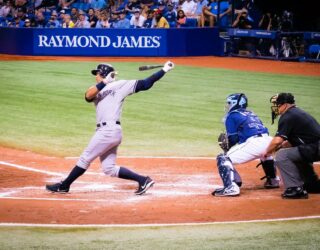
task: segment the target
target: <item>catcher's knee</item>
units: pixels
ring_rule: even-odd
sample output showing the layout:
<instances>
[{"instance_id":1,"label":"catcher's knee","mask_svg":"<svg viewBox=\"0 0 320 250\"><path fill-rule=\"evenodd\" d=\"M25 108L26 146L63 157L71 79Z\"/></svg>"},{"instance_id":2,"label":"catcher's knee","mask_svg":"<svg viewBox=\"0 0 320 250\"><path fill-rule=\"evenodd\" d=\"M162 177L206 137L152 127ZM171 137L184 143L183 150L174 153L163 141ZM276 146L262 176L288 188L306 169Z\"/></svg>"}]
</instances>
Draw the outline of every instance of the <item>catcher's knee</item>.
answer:
<instances>
[{"instance_id":1,"label":"catcher's knee","mask_svg":"<svg viewBox=\"0 0 320 250\"><path fill-rule=\"evenodd\" d=\"M102 167L104 174L105 174L111 177L118 177L120 167L114 164L109 164L107 165L103 165Z\"/></svg>"}]
</instances>

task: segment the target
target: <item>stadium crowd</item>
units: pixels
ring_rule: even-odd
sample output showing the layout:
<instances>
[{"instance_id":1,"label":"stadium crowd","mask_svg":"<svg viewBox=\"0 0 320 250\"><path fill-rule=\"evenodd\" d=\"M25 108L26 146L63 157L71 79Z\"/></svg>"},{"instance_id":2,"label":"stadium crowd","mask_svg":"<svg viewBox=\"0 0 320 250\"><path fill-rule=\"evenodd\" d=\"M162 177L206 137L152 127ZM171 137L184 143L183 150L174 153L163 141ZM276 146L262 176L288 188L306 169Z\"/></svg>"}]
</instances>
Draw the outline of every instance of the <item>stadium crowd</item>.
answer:
<instances>
[{"instance_id":1,"label":"stadium crowd","mask_svg":"<svg viewBox=\"0 0 320 250\"><path fill-rule=\"evenodd\" d=\"M269 13L263 15L257 10L253 0L184 0L98 0L0 0L0 26L5 27L13 27L68 28L161 28L184 27L212 27L219 24L219 27L259 28L268 29L272 29L272 19ZM233 9L234 15L231 14Z\"/></svg>"}]
</instances>

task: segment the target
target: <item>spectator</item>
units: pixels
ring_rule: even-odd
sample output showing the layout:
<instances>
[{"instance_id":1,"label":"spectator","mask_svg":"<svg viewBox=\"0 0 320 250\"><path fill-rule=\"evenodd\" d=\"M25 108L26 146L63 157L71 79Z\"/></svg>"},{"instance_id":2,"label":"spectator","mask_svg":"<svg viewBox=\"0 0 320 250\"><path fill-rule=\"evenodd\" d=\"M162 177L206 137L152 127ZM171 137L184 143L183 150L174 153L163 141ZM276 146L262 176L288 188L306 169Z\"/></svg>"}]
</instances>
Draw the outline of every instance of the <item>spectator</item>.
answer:
<instances>
[{"instance_id":1,"label":"spectator","mask_svg":"<svg viewBox=\"0 0 320 250\"><path fill-rule=\"evenodd\" d=\"M70 14L71 18L71 20L74 22L72 23L76 23L78 19L79 11L77 8L73 7L72 6Z\"/></svg>"},{"instance_id":2,"label":"spectator","mask_svg":"<svg viewBox=\"0 0 320 250\"><path fill-rule=\"evenodd\" d=\"M130 28L130 22L126 17L126 13L123 9L119 14L119 20L117 20L117 21L113 23L113 28Z\"/></svg>"},{"instance_id":3,"label":"spectator","mask_svg":"<svg viewBox=\"0 0 320 250\"><path fill-rule=\"evenodd\" d=\"M252 27L252 22L249 20L248 15L248 11L245 9L243 9L242 12L238 13L237 17L232 26L233 28L244 29L251 29ZM249 51L249 53L251 56L255 56L257 53L256 49L256 45L257 41L255 37L242 37L240 41L239 42L239 46L240 50L241 48L245 50L245 51Z\"/></svg>"},{"instance_id":4,"label":"spectator","mask_svg":"<svg viewBox=\"0 0 320 250\"><path fill-rule=\"evenodd\" d=\"M131 27L136 28L142 28L146 19L147 18L143 17L140 13L140 10L139 9L135 9L134 14L131 19L130 22Z\"/></svg>"},{"instance_id":5,"label":"spectator","mask_svg":"<svg viewBox=\"0 0 320 250\"><path fill-rule=\"evenodd\" d=\"M140 0L140 5L142 10L145 6L146 6L150 7L149 8L154 5L154 0Z\"/></svg>"},{"instance_id":6,"label":"spectator","mask_svg":"<svg viewBox=\"0 0 320 250\"><path fill-rule=\"evenodd\" d=\"M245 9L243 9L242 12L239 12L236 19L232 25L233 28L246 29L251 29L252 27L252 23L249 19L248 15L248 11Z\"/></svg>"},{"instance_id":7,"label":"spectator","mask_svg":"<svg viewBox=\"0 0 320 250\"><path fill-rule=\"evenodd\" d=\"M146 28L154 28L156 24L156 22L154 16L154 11L150 10L147 13L147 17L143 27Z\"/></svg>"},{"instance_id":8,"label":"spectator","mask_svg":"<svg viewBox=\"0 0 320 250\"><path fill-rule=\"evenodd\" d=\"M86 20L87 17L86 16L84 11L80 10L79 13L78 19L74 26L76 28L89 28L91 27L89 21Z\"/></svg>"},{"instance_id":9,"label":"spectator","mask_svg":"<svg viewBox=\"0 0 320 250\"><path fill-rule=\"evenodd\" d=\"M51 18L50 16L51 21L55 24L55 27L60 27L60 23L58 19L58 15L56 10L53 10L51 14Z\"/></svg>"},{"instance_id":10,"label":"spectator","mask_svg":"<svg viewBox=\"0 0 320 250\"><path fill-rule=\"evenodd\" d=\"M16 16L20 18L20 20L24 21L26 18L26 9L21 7L20 7L16 9Z\"/></svg>"},{"instance_id":11,"label":"spectator","mask_svg":"<svg viewBox=\"0 0 320 250\"><path fill-rule=\"evenodd\" d=\"M76 0L59 0L59 4L58 4L61 9L70 9L72 4L76 2Z\"/></svg>"},{"instance_id":12,"label":"spectator","mask_svg":"<svg viewBox=\"0 0 320 250\"><path fill-rule=\"evenodd\" d=\"M166 14L167 10L167 9L166 5L164 1L159 1L158 5L158 9L162 12L163 16Z\"/></svg>"},{"instance_id":13,"label":"spectator","mask_svg":"<svg viewBox=\"0 0 320 250\"><path fill-rule=\"evenodd\" d=\"M24 22L18 17L15 17L12 23L11 21L9 24L9 28L10 27L22 28L24 26Z\"/></svg>"},{"instance_id":14,"label":"spectator","mask_svg":"<svg viewBox=\"0 0 320 250\"><path fill-rule=\"evenodd\" d=\"M183 27L186 23L186 20L187 18L183 10L181 8L179 11L178 9L177 16L177 25L178 29L179 27Z\"/></svg>"},{"instance_id":15,"label":"spectator","mask_svg":"<svg viewBox=\"0 0 320 250\"><path fill-rule=\"evenodd\" d=\"M266 39L260 38L258 44L258 48L260 55L265 56L271 56L270 50L273 51L274 49L273 41L270 39ZM271 30L272 22L272 18L271 13L267 13L265 14L264 14L259 22L259 29L270 31ZM272 50L271 48L272 46Z\"/></svg>"},{"instance_id":16,"label":"spectator","mask_svg":"<svg viewBox=\"0 0 320 250\"><path fill-rule=\"evenodd\" d=\"M150 11L150 7L146 5L142 8L141 15L147 19L148 16Z\"/></svg>"},{"instance_id":17,"label":"spectator","mask_svg":"<svg viewBox=\"0 0 320 250\"><path fill-rule=\"evenodd\" d=\"M95 28L97 23L98 19L95 15L94 9L92 8L91 7L88 11L88 20L90 24L91 29L92 28Z\"/></svg>"},{"instance_id":18,"label":"spectator","mask_svg":"<svg viewBox=\"0 0 320 250\"><path fill-rule=\"evenodd\" d=\"M43 12L40 10L39 9L36 13L35 20L35 27L42 28L46 27L47 22L46 22Z\"/></svg>"},{"instance_id":19,"label":"spectator","mask_svg":"<svg viewBox=\"0 0 320 250\"><path fill-rule=\"evenodd\" d=\"M164 16L168 22L171 28L174 27L176 27L177 23L177 16L176 12L173 7L173 4L172 3L168 3L167 8L168 9L166 13L165 12Z\"/></svg>"},{"instance_id":20,"label":"spectator","mask_svg":"<svg viewBox=\"0 0 320 250\"><path fill-rule=\"evenodd\" d=\"M100 12L99 20L97 21L96 28L110 28L110 26L111 26L109 22L107 12L105 11L101 11L103 12Z\"/></svg>"},{"instance_id":21,"label":"spectator","mask_svg":"<svg viewBox=\"0 0 320 250\"><path fill-rule=\"evenodd\" d=\"M159 10L155 10L154 12L155 22L156 20L155 28L170 28L168 21L163 16L161 11Z\"/></svg>"},{"instance_id":22,"label":"spectator","mask_svg":"<svg viewBox=\"0 0 320 250\"><path fill-rule=\"evenodd\" d=\"M56 8L57 5L59 5L59 0L44 0L40 3L41 4L37 6L36 9L37 10L44 8Z\"/></svg>"},{"instance_id":23,"label":"spectator","mask_svg":"<svg viewBox=\"0 0 320 250\"><path fill-rule=\"evenodd\" d=\"M196 3L192 0L185 0L181 6L181 8L184 12L184 14L185 14L187 18L195 18L196 16L197 3Z\"/></svg>"},{"instance_id":24,"label":"spectator","mask_svg":"<svg viewBox=\"0 0 320 250\"><path fill-rule=\"evenodd\" d=\"M106 0L91 0L91 5L89 6L95 10L98 9L102 9L106 7Z\"/></svg>"},{"instance_id":25,"label":"spectator","mask_svg":"<svg viewBox=\"0 0 320 250\"><path fill-rule=\"evenodd\" d=\"M111 16L108 21L110 25L110 28L113 28L114 23L118 21L119 20L119 16L118 12L113 12L112 11Z\"/></svg>"},{"instance_id":26,"label":"spectator","mask_svg":"<svg viewBox=\"0 0 320 250\"><path fill-rule=\"evenodd\" d=\"M316 119L306 112L296 106L294 96L290 93L281 93L271 98L272 108L272 119L274 120L278 114L281 116L278 123L278 129L276 134L266 151L266 156L276 152L275 160L282 177L285 188L285 192L282 194L282 198L287 199L304 199L308 198L308 193L320 193L320 181L313 167L313 162L320 161L320 126Z\"/></svg>"},{"instance_id":27,"label":"spectator","mask_svg":"<svg viewBox=\"0 0 320 250\"><path fill-rule=\"evenodd\" d=\"M12 5L10 0L7 0L5 3L5 5L1 7L0 12L0 17L6 18L12 10L12 8L13 10Z\"/></svg>"},{"instance_id":28,"label":"spectator","mask_svg":"<svg viewBox=\"0 0 320 250\"><path fill-rule=\"evenodd\" d=\"M72 20L71 21L71 16L69 14L65 14L64 17L63 23L62 24L62 28L73 28L74 26L74 24Z\"/></svg>"},{"instance_id":29,"label":"spectator","mask_svg":"<svg viewBox=\"0 0 320 250\"><path fill-rule=\"evenodd\" d=\"M209 21L209 25L210 27L214 27L214 25L217 20L217 15L219 14L219 19L221 18L220 22L222 23L222 26L227 26L227 14L231 12L230 4L226 1L219 2L220 9L218 14L218 4L217 0L210 0L207 6L204 7L203 10L200 20L201 20L201 27L204 27L206 21Z\"/></svg>"},{"instance_id":30,"label":"spectator","mask_svg":"<svg viewBox=\"0 0 320 250\"><path fill-rule=\"evenodd\" d=\"M198 27L201 27L201 17L203 9L203 8L207 6L208 2L207 0L197 0L197 4L195 14L195 16L197 20Z\"/></svg>"},{"instance_id":31,"label":"spectator","mask_svg":"<svg viewBox=\"0 0 320 250\"><path fill-rule=\"evenodd\" d=\"M128 2L125 6L125 11L126 9L127 13L134 14L136 9L140 7L140 4L138 0L128 0Z\"/></svg>"},{"instance_id":32,"label":"spectator","mask_svg":"<svg viewBox=\"0 0 320 250\"><path fill-rule=\"evenodd\" d=\"M26 9L28 4L28 0L15 0L14 6L17 8L22 8Z\"/></svg>"},{"instance_id":33,"label":"spectator","mask_svg":"<svg viewBox=\"0 0 320 250\"><path fill-rule=\"evenodd\" d=\"M265 14L264 13L260 21L259 22L259 27L260 29L269 31L271 30L272 20L271 13L269 12Z\"/></svg>"},{"instance_id":34,"label":"spectator","mask_svg":"<svg viewBox=\"0 0 320 250\"><path fill-rule=\"evenodd\" d=\"M26 28L30 28L31 27L31 23L30 19L25 19L23 27Z\"/></svg>"}]
</instances>

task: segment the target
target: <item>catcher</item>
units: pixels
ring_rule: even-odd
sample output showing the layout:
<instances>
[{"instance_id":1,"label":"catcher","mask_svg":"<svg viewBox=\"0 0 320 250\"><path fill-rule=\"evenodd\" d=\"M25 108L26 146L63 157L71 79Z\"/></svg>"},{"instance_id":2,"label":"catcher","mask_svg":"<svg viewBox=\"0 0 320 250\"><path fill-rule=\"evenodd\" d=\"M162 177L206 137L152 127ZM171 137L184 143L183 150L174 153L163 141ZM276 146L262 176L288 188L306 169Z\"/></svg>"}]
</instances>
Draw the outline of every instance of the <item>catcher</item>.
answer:
<instances>
[{"instance_id":1,"label":"catcher","mask_svg":"<svg viewBox=\"0 0 320 250\"><path fill-rule=\"evenodd\" d=\"M267 178L264 186L266 189L279 188L279 179L276 175L276 170L273 158L270 156L266 158L263 157L264 153L272 139L268 134L268 130L262 123L256 114L246 109L248 105L248 100L244 93L236 93L228 96L226 100L226 111L225 122L226 134L220 135L218 139L220 147L224 150L224 153L217 155L217 166L224 186L213 191L212 195L217 196L236 196L240 195L240 188L242 184L241 178L234 166L235 165L245 163L259 158L266 176L260 179Z\"/></svg>"}]
</instances>

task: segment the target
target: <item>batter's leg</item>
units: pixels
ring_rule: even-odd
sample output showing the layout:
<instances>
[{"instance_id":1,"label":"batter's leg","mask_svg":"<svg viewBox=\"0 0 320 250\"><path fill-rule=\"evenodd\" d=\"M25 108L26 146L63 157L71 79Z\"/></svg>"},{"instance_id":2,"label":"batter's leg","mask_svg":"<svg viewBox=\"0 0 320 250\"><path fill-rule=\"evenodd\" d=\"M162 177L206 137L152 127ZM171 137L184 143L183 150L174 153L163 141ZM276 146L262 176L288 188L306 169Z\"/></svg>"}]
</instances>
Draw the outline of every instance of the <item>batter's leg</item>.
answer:
<instances>
[{"instance_id":1,"label":"batter's leg","mask_svg":"<svg viewBox=\"0 0 320 250\"><path fill-rule=\"evenodd\" d=\"M138 191L137 189L136 194L142 194L146 192L154 183L154 181L149 177L140 175L127 168L122 166L120 167L116 165L116 161L117 151L118 146L117 146L108 151L108 152L104 153L100 158L102 164L103 172L108 175L112 177L118 177L122 179L132 180L138 182L139 186Z\"/></svg>"}]
</instances>

